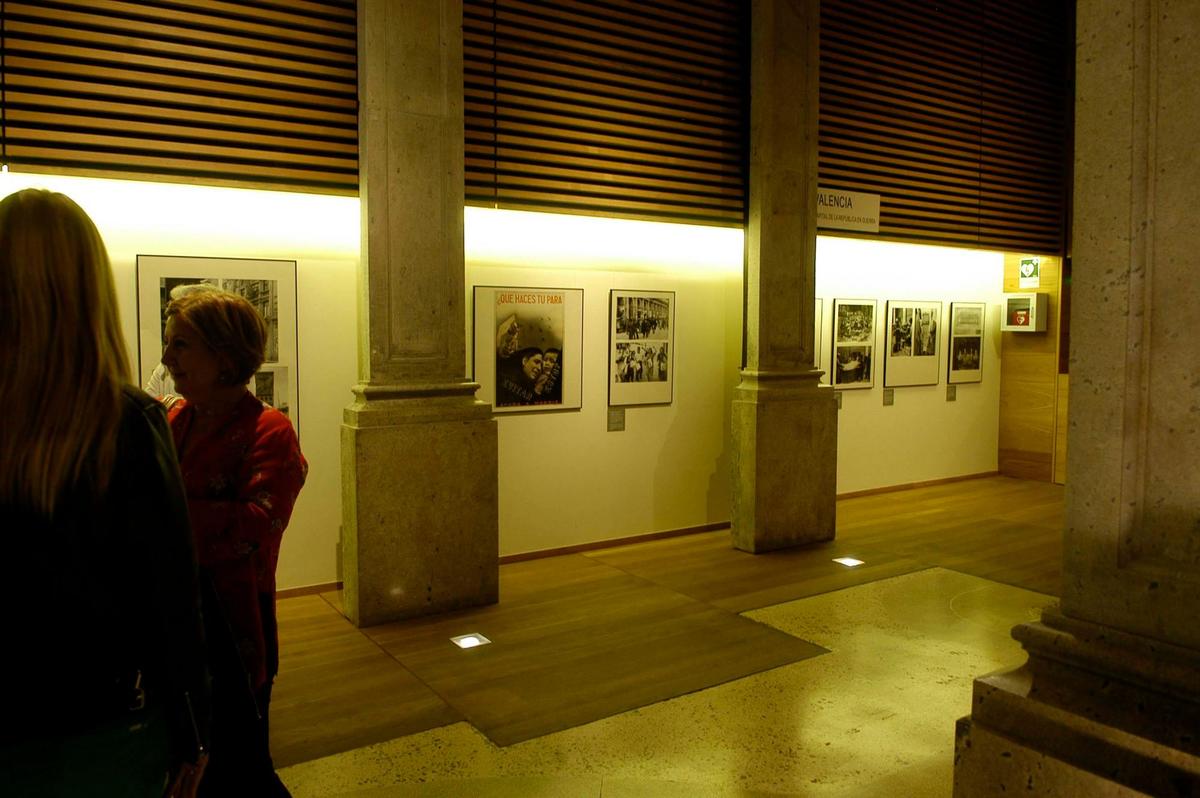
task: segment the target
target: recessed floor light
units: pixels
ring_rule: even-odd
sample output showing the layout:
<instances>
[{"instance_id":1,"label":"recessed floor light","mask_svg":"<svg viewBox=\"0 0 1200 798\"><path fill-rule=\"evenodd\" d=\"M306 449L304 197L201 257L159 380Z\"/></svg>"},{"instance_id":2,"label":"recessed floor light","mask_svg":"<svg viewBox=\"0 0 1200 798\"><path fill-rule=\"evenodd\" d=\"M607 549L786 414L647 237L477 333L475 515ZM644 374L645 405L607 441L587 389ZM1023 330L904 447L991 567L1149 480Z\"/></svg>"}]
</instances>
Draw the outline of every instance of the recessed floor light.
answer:
<instances>
[{"instance_id":1,"label":"recessed floor light","mask_svg":"<svg viewBox=\"0 0 1200 798\"><path fill-rule=\"evenodd\" d=\"M834 558L833 561L848 567L855 567L864 564L864 561L849 557L842 557L838 558Z\"/></svg>"},{"instance_id":2,"label":"recessed floor light","mask_svg":"<svg viewBox=\"0 0 1200 798\"><path fill-rule=\"evenodd\" d=\"M451 638L451 642L463 649L468 649L492 643L489 639L482 635L477 633L471 633L458 636Z\"/></svg>"}]
</instances>

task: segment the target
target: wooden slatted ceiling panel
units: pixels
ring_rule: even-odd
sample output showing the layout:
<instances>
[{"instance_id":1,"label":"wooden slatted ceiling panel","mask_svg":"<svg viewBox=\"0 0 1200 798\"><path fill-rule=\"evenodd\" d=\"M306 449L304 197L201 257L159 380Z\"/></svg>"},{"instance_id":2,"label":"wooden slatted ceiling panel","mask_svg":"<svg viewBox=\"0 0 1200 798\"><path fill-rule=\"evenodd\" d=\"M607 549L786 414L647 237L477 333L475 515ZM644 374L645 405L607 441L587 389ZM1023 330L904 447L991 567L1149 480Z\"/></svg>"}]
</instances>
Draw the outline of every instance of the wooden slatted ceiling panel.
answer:
<instances>
[{"instance_id":1,"label":"wooden slatted ceiling panel","mask_svg":"<svg viewBox=\"0 0 1200 798\"><path fill-rule=\"evenodd\" d=\"M355 0L270 0L251 3L217 0L6 0L2 3L4 56L3 79L4 158L12 168L352 194L358 192Z\"/></svg>"},{"instance_id":2,"label":"wooden slatted ceiling panel","mask_svg":"<svg viewBox=\"0 0 1200 798\"><path fill-rule=\"evenodd\" d=\"M740 226L745 214L746 78L746 8L739 0L464 0L466 197L469 204Z\"/></svg>"},{"instance_id":3,"label":"wooden slatted ceiling panel","mask_svg":"<svg viewBox=\"0 0 1200 798\"><path fill-rule=\"evenodd\" d=\"M881 194L880 238L1057 254L1063 251L1066 204L1070 36L1068 3L1020 0L823 0L821 44L820 183L824 187Z\"/></svg>"}]
</instances>

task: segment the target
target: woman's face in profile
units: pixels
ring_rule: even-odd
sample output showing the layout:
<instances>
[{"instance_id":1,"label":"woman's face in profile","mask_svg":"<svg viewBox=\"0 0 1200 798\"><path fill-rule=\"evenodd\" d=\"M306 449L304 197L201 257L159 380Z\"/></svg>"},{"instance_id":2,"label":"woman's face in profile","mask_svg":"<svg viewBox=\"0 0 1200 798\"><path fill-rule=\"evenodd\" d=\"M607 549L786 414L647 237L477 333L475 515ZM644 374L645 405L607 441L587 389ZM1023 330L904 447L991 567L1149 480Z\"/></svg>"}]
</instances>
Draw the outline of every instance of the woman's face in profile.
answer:
<instances>
[{"instance_id":1,"label":"woman's face in profile","mask_svg":"<svg viewBox=\"0 0 1200 798\"><path fill-rule=\"evenodd\" d=\"M209 348L191 326L176 316L168 318L165 333L165 342L162 361L169 371L174 381L178 392L190 401L203 401L219 384L221 364L215 352Z\"/></svg>"}]
</instances>

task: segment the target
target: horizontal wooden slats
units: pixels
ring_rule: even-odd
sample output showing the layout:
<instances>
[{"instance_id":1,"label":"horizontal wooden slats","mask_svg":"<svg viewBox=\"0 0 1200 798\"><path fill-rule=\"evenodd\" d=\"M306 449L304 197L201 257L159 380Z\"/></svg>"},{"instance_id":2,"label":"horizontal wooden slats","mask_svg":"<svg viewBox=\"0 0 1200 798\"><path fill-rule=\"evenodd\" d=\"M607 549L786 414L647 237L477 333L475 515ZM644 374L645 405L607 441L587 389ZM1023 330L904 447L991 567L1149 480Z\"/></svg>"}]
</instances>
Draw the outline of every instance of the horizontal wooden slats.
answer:
<instances>
[{"instance_id":1,"label":"horizontal wooden slats","mask_svg":"<svg viewBox=\"0 0 1200 798\"><path fill-rule=\"evenodd\" d=\"M4 21L4 157L11 168L201 182L335 193L357 192L357 141L356 13L354 0L263 0L253 3L212 0L46 0L25 2L0 3Z\"/></svg>"},{"instance_id":2,"label":"horizontal wooden slats","mask_svg":"<svg viewBox=\"0 0 1200 798\"><path fill-rule=\"evenodd\" d=\"M819 182L825 187L881 194L880 238L1059 254L1064 250L1069 122L1070 3L1035 0L822 0Z\"/></svg>"},{"instance_id":3,"label":"horizontal wooden slats","mask_svg":"<svg viewBox=\"0 0 1200 798\"><path fill-rule=\"evenodd\" d=\"M746 123L745 5L734 0L464 0L464 55L466 199L471 204L741 226L744 218Z\"/></svg>"}]
</instances>

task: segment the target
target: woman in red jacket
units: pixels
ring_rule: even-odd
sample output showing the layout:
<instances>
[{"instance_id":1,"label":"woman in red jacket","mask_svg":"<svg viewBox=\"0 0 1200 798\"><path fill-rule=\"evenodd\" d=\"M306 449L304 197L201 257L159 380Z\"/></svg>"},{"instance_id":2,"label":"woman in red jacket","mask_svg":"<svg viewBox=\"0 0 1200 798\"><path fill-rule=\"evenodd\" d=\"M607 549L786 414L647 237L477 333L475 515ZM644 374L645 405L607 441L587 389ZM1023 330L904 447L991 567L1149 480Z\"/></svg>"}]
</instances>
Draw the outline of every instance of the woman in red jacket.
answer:
<instances>
[{"instance_id":1,"label":"woman in red jacket","mask_svg":"<svg viewBox=\"0 0 1200 798\"><path fill-rule=\"evenodd\" d=\"M208 291L184 295L168 303L163 360L184 400L171 407L169 418L180 462L201 574L213 686L213 721L211 759L199 793L214 796L284 796L289 794L274 772L268 747L268 708L273 680L279 666L275 605L275 572L281 540L308 468L288 417L259 401L246 386L265 358L266 324L248 300L227 291Z\"/></svg>"}]
</instances>

